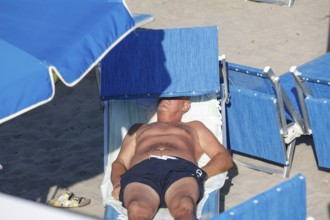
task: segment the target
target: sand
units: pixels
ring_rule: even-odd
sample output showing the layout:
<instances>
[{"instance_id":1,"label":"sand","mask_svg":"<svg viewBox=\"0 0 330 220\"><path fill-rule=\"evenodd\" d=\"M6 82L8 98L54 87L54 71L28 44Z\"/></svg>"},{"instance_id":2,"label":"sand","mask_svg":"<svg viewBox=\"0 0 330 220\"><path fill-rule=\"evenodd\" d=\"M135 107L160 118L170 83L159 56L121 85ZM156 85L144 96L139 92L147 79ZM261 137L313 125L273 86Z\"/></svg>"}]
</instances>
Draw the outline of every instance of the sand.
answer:
<instances>
[{"instance_id":1,"label":"sand","mask_svg":"<svg viewBox=\"0 0 330 220\"><path fill-rule=\"evenodd\" d=\"M92 199L92 203L85 207L70 210L102 220L104 210L101 199L100 186L103 176L103 117L99 102L95 75L90 74L73 88L68 88L61 83L57 83L55 97L53 101L12 120L0 125L0 163L3 167L0 171L0 192L41 203L57 196L66 190ZM219 27L219 55L226 54L228 61L259 68L271 66L277 75L287 72L292 65L300 65L330 50L329 28L330 20L330 0L297 0L292 8L271 4L259 3L241 0L159 0L155 1L141 0L131 0L126 2L133 13L148 13L154 15L155 21L144 27L153 29L204 26L215 25ZM307 215L319 220L330 219L330 173L318 169L313 151L313 140L309 135L298 139L292 167L291 176L301 172L307 179ZM230 178L222 190L222 210L226 210L283 181L283 177L279 175L272 175L247 168L237 163L229 174Z\"/></svg>"}]
</instances>

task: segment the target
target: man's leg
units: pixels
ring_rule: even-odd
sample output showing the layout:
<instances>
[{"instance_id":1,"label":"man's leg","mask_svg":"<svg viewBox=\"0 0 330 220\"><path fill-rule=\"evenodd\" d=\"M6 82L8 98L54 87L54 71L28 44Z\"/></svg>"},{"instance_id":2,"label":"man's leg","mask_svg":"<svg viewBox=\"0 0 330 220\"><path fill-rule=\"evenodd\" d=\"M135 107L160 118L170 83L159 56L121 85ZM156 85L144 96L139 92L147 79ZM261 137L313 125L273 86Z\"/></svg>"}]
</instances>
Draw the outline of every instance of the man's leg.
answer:
<instances>
[{"instance_id":1,"label":"man's leg","mask_svg":"<svg viewBox=\"0 0 330 220\"><path fill-rule=\"evenodd\" d=\"M192 177L185 177L175 182L170 186L166 192L165 197L165 201L169 210L171 214L175 220L184 219L196 219L196 206L199 196L199 188L196 180Z\"/></svg>"},{"instance_id":2,"label":"man's leg","mask_svg":"<svg viewBox=\"0 0 330 220\"><path fill-rule=\"evenodd\" d=\"M157 212L159 207L160 201L159 197L155 190L149 186L141 183L134 182L129 184L125 187L124 192L123 198L128 212L128 216L130 220L149 220L153 218Z\"/></svg>"}]
</instances>

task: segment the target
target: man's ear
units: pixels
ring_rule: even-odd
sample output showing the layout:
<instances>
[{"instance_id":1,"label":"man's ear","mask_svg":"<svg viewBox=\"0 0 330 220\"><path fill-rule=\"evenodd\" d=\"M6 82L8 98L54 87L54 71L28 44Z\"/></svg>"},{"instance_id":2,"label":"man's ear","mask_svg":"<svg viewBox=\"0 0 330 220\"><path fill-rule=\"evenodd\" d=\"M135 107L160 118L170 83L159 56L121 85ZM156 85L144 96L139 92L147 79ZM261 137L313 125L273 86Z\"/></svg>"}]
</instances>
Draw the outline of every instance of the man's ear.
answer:
<instances>
[{"instance_id":1,"label":"man's ear","mask_svg":"<svg viewBox=\"0 0 330 220\"><path fill-rule=\"evenodd\" d=\"M190 102L186 101L185 103L184 101L183 107L183 111L186 112L190 109Z\"/></svg>"}]
</instances>

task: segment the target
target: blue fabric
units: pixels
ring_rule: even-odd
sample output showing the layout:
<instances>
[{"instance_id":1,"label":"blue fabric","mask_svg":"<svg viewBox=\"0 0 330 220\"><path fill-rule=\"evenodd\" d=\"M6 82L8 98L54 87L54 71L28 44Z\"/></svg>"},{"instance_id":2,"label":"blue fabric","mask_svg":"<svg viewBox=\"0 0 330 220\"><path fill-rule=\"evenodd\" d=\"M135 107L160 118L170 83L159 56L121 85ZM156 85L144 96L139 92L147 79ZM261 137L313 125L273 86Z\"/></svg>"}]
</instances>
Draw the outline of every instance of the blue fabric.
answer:
<instances>
[{"instance_id":1,"label":"blue fabric","mask_svg":"<svg viewBox=\"0 0 330 220\"><path fill-rule=\"evenodd\" d=\"M271 95L275 95L275 92L270 81L270 80L267 79L263 70L251 67L241 65L233 63L227 63L227 68L230 73L229 72L230 75L229 80L232 85L236 87L245 88L250 90L254 90L259 92Z\"/></svg>"},{"instance_id":2,"label":"blue fabric","mask_svg":"<svg viewBox=\"0 0 330 220\"><path fill-rule=\"evenodd\" d=\"M227 106L227 122L228 148L235 152L245 154L267 160L284 165L286 161L286 155L284 143L280 133L279 120L277 110L276 96L269 80L262 75L264 71L248 67L241 66L238 69L236 64L228 63L228 74L229 84L230 102Z\"/></svg>"},{"instance_id":3,"label":"blue fabric","mask_svg":"<svg viewBox=\"0 0 330 220\"><path fill-rule=\"evenodd\" d=\"M330 169L330 135L329 137L330 119L329 115L330 113L330 99L317 99L309 97L305 99L307 108L308 116L310 120L311 129L312 129L314 143L316 155L319 167L326 168Z\"/></svg>"},{"instance_id":4,"label":"blue fabric","mask_svg":"<svg viewBox=\"0 0 330 220\"><path fill-rule=\"evenodd\" d=\"M329 86L330 84L317 83L309 81L306 81L306 83L308 87L311 91L313 95L314 98L323 98L330 99L330 95ZM330 73L329 71L329 75L330 77ZM329 65L330 67L330 64Z\"/></svg>"},{"instance_id":5,"label":"blue fabric","mask_svg":"<svg viewBox=\"0 0 330 220\"><path fill-rule=\"evenodd\" d=\"M198 219L201 220L208 220L213 217L219 214L220 200L220 190L216 190L212 192L211 192L203 207L202 212L202 216Z\"/></svg>"},{"instance_id":6,"label":"blue fabric","mask_svg":"<svg viewBox=\"0 0 330 220\"><path fill-rule=\"evenodd\" d=\"M306 180L304 176L299 174L292 178L274 187L269 190L254 197L228 210L211 219L213 220L276 220L281 219L304 220L306 219Z\"/></svg>"},{"instance_id":7,"label":"blue fabric","mask_svg":"<svg viewBox=\"0 0 330 220\"><path fill-rule=\"evenodd\" d=\"M217 27L201 27L199 28L189 28L158 30L139 30L132 33L113 49L113 53L108 54L102 62L101 71L101 97L103 100L114 99L125 99L141 97L153 97L194 96L206 94L212 92L219 92L219 77Z\"/></svg>"},{"instance_id":8,"label":"blue fabric","mask_svg":"<svg viewBox=\"0 0 330 220\"><path fill-rule=\"evenodd\" d=\"M30 1L20 0L14 1L1 1L0 4L1 11L0 16L0 24L1 38L11 44L29 53L39 59L57 67L66 82L71 83L75 81L110 45L129 29L134 26L134 22L126 9L120 1L94 0L60 0L52 1L32 0Z\"/></svg>"},{"instance_id":9,"label":"blue fabric","mask_svg":"<svg viewBox=\"0 0 330 220\"><path fill-rule=\"evenodd\" d=\"M293 76L289 73L287 73L280 76L280 82L284 91L285 91L294 107L295 107L302 117L301 107L300 109L299 103L297 91L294 80Z\"/></svg>"},{"instance_id":10,"label":"blue fabric","mask_svg":"<svg viewBox=\"0 0 330 220\"><path fill-rule=\"evenodd\" d=\"M299 72L301 72L303 78L312 92L314 97L321 98L325 98L330 99L329 84L330 86L330 52L329 52L307 63L302 65L297 68ZM297 92L295 85L294 80L290 73L286 73L280 76L281 83L284 89L285 90L295 106L299 109L298 99Z\"/></svg>"},{"instance_id":11,"label":"blue fabric","mask_svg":"<svg viewBox=\"0 0 330 220\"><path fill-rule=\"evenodd\" d=\"M303 77L309 80L315 81L318 83L320 83L328 85L330 81L330 52L327 53L317 58L298 67L298 69L302 74Z\"/></svg>"},{"instance_id":12,"label":"blue fabric","mask_svg":"<svg viewBox=\"0 0 330 220\"><path fill-rule=\"evenodd\" d=\"M5 108L1 103L0 113L0 123L4 118L28 108L51 98L52 91L48 67L53 66L59 71L65 83L70 86L75 85L87 72L91 66L95 65L97 60L101 59L105 52L121 37L131 30L135 25L133 19L121 1L115 0L45 0L1 0L0 5L0 33L1 45L0 56L1 76L0 99L2 103L6 103Z\"/></svg>"},{"instance_id":13,"label":"blue fabric","mask_svg":"<svg viewBox=\"0 0 330 220\"><path fill-rule=\"evenodd\" d=\"M278 119L276 116L276 103L274 103L274 96L270 96L259 92L238 88L231 88L230 91L231 102L227 108L227 120L228 148L234 152L241 153L267 160L285 165L286 154L284 148L284 144L281 137Z\"/></svg>"},{"instance_id":14,"label":"blue fabric","mask_svg":"<svg viewBox=\"0 0 330 220\"><path fill-rule=\"evenodd\" d=\"M53 92L52 89L52 85L48 71L48 66L32 56L0 39L0 55L1 69L0 90L1 88L0 97L0 101L1 105L0 110L0 119L4 118L16 111L24 108L32 103L37 103L47 99L52 96ZM14 60L13 57L18 57L21 59ZM15 68L16 74L12 73ZM2 52L6 51L6 53Z\"/></svg>"},{"instance_id":15,"label":"blue fabric","mask_svg":"<svg viewBox=\"0 0 330 220\"><path fill-rule=\"evenodd\" d=\"M312 92L314 97L321 98L325 98L330 99L329 84L330 86L330 52L329 52L307 63L302 65L297 68L299 72L301 72L303 78ZM293 77L290 73L286 73L280 76L281 83L284 89L296 107L299 109L298 99L297 92L294 81Z\"/></svg>"},{"instance_id":16,"label":"blue fabric","mask_svg":"<svg viewBox=\"0 0 330 220\"><path fill-rule=\"evenodd\" d=\"M105 210L104 217L103 219L105 220L109 220L120 219L120 215L112 206L108 205L106 205Z\"/></svg>"}]
</instances>

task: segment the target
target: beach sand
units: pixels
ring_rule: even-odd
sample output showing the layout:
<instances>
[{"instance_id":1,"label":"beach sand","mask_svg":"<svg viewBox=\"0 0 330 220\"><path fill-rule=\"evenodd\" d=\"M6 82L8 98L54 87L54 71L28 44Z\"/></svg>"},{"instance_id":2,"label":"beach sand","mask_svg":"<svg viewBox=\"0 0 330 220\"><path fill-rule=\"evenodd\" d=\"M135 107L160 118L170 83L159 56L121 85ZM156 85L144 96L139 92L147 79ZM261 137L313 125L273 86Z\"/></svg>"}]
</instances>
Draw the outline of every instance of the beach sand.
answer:
<instances>
[{"instance_id":1,"label":"beach sand","mask_svg":"<svg viewBox=\"0 0 330 220\"><path fill-rule=\"evenodd\" d=\"M92 199L92 203L85 207L69 210L101 219L104 213L100 190L100 186L103 176L103 115L98 96L95 76L91 73L76 86L70 89L60 82L56 84L56 94L54 100L47 104L0 125L0 164L4 167L0 171L0 192L41 203L45 203L67 190ZM300 65L329 51L330 1L326 0L297 0L292 8L271 4L253 2L242 0L159 0L155 1L139 0L126 1L128 6L133 13L146 13L154 15L155 21L144 27L153 29L206 26L219 26L219 55L225 54L228 61L258 68L269 66L279 75L287 72L292 65ZM300 172L307 177L307 216L312 216L318 220L330 219L330 173L318 169L313 150L313 141L310 135L298 138L290 177ZM247 168L237 163L229 173L229 178L222 190L222 210L226 210L260 193L285 180L281 175L272 175ZM235 155L236 160L243 158Z\"/></svg>"}]
</instances>

